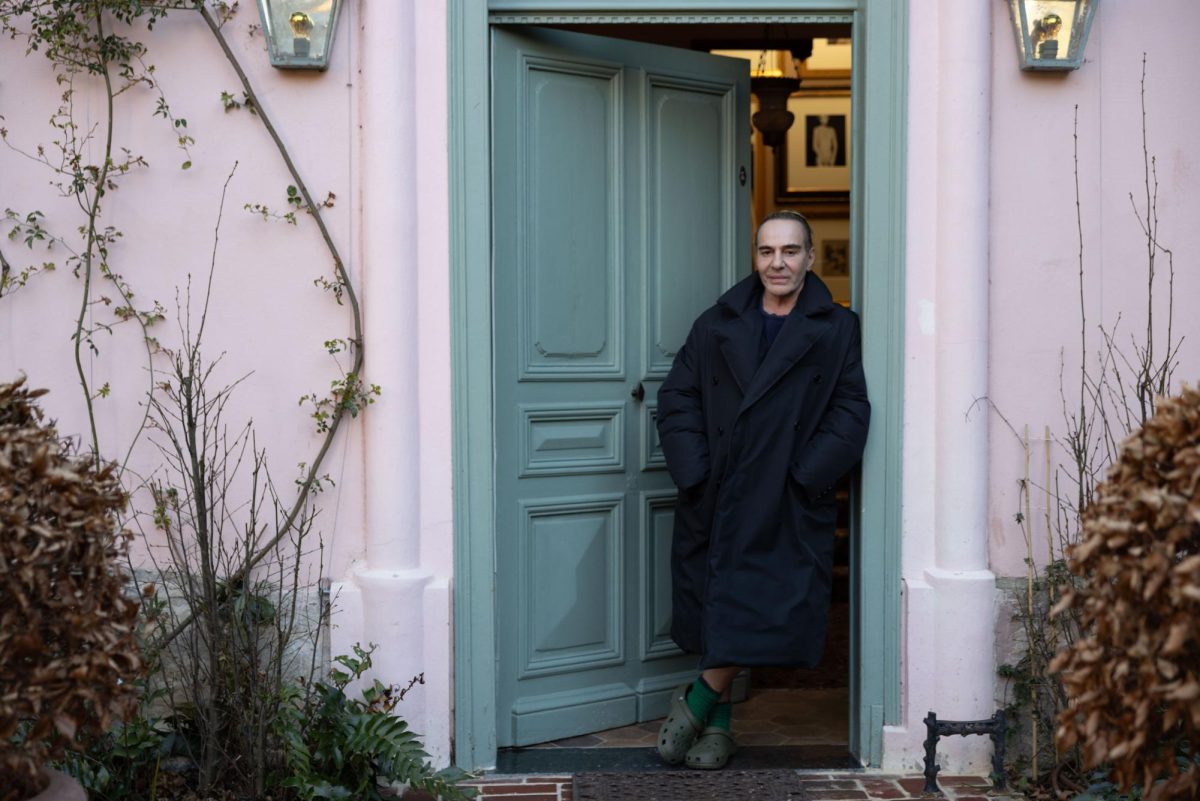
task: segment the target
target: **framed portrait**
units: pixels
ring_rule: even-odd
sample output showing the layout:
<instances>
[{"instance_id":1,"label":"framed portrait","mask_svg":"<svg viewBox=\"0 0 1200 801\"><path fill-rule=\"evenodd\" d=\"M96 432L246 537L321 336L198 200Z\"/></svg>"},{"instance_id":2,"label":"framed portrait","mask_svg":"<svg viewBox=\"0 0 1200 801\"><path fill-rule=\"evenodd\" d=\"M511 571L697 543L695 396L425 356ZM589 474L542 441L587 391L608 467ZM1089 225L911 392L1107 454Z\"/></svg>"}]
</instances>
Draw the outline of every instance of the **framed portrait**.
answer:
<instances>
[{"instance_id":1,"label":"framed portrait","mask_svg":"<svg viewBox=\"0 0 1200 801\"><path fill-rule=\"evenodd\" d=\"M815 255L814 271L826 284L833 296L835 302L846 305L850 302L852 268L850 226L848 219L810 219L813 230L813 240Z\"/></svg>"},{"instance_id":2,"label":"framed portrait","mask_svg":"<svg viewBox=\"0 0 1200 801\"><path fill-rule=\"evenodd\" d=\"M787 108L796 116L776 157L776 198L778 202L824 204L849 204L852 129L850 92L815 93L800 91L789 97Z\"/></svg>"},{"instance_id":3,"label":"framed portrait","mask_svg":"<svg viewBox=\"0 0 1200 801\"><path fill-rule=\"evenodd\" d=\"M821 275L825 277L848 277L850 273L850 263L849 240L842 238L828 238L819 240L817 257Z\"/></svg>"}]
</instances>

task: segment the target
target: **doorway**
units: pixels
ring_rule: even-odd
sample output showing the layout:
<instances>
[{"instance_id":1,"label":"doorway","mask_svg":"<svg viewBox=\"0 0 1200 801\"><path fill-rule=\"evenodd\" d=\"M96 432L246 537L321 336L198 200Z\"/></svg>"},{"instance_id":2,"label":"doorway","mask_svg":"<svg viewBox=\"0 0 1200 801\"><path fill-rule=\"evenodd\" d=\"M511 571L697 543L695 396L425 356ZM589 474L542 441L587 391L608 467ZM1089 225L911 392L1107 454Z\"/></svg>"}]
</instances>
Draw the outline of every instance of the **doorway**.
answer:
<instances>
[{"instance_id":1,"label":"doorway","mask_svg":"<svg viewBox=\"0 0 1200 801\"><path fill-rule=\"evenodd\" d=\"M464 768L494 765L497 731L495 700L499 695L498 676L487 655L506 634L496 623L496 608L489 603L492 559L499 547L499 484L492 472L492 454L479 452L483 433L499 442L500 432L492 431L500 399L489 392L492 331L491 297L480 297L477 265L470 255L486 257L492 242L478 235L480 222L489 231L491 211L488 201L463 189L479 189L478 168L491 162L490 143L475 130L460 126L471 114L478 123L479 86L466 78L467 73L480 74L478 59L463 56L459 74L452 84L452 161L452 206L456 365L456 627L456 763ZM883 723L898 715L898 675L894 682L883 656L897 645L884 622L898 610L898 592L889 596L886 575L896 566L886 567L887 549L873 549L864 541L853 555L856 579L850 592L869 603L858 605L852 625L857 633L850 663L872 665L851 681L850 747L864 763L877 762ZM861 529L873 520L870 537L882 543L895 535L895 519L887 511L899 494L884 491L879 499L858 504L849 512ZM454 42L477 41L489 31L481 3L466 3L451 10L452 64L459 51ZM888 461L898 461L898 431L887 424L893 415L885 414L883 424L874 426L864 471L880 478ZM865 277L856 291L862 305L875 296L878 309L889 309L873 328L894 331L899 322L898 305L890 302L899 286ZM564 510L585 528L604 530L616 507ZM881 387L897 374L898 362L882 343L874 355ZM850 13L816 15L821 23L837 22L863 30L870 17L865 9ZM528 22L526 15L493 13L492 24ZM877 171L898 187L900 167L893 163ZM567 662L581 654L578 641L563 651ZM900 218L890 212L879 217L894 222L893 233L898 235ZM738 24L760 23L743 15L725 15ZM601 549L600 561L613 565L614 551ZM856 215L872 205L860 197L854 205ZM878 249L878 243L861 245L860 255ZM865 663L863 657L873 653L880 657L879 663ZM545 662L533 667L556 669L562 665ZM872 354L864 354L870 381ZM555 525L553 508L543 521ZM590 547L580 543L577 553L586 554ZM880 48L875 55L889 56L888 48ZM900 336L878 341L900 343ZM592 648L591 659L604 648ZM886 30L881 17L877 30ZM887 263L897 263L895 252Z\"/></svg>"}]
</instances>

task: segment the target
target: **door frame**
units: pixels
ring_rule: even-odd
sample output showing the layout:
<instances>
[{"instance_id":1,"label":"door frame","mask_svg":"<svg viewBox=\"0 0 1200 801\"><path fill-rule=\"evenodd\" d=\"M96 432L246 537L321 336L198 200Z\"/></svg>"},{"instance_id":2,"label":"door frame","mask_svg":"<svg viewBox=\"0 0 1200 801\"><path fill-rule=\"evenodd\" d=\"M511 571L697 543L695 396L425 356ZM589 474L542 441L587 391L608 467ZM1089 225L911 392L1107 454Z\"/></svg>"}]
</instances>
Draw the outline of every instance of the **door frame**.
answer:
<instances>
[{"instance_id":1,"label":"door frame","mask_svg":"<svg viewBox=\"0 0 1200 801\"><path fill-rule=\"evenodd\" d=\"M799 21L852 23L855 35L853 104L855 147L851 217L855 259L854 304L862 316L864 367L873 402L872 427L861 467L862 484L878 491L862 494L854 509L859 535L852 553L851 721L850 748L869 766L881 765L883 727L900 723L900 565L901 429L903 405L904 267L908 0L757 0L751 13L729 0L450 0L447 7L449 119L449 194L454 513L454 691L453 762L465 771L494 767L496 758L496 675L494 482L492 364L492 306L490 87L490 26L493 21L545 24L567 14L576 22L736 21L750 23Z\"/></svg>"}]
</instances>

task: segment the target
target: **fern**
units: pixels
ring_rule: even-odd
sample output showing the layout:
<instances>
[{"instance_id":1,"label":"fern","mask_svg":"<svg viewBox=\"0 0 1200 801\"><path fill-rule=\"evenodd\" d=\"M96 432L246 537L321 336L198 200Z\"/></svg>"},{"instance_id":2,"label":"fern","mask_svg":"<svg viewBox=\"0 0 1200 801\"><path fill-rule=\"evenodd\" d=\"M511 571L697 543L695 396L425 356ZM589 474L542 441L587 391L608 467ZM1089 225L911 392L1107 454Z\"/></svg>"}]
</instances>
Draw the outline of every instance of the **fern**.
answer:
<instances>
[{"instance_id":1,"label":"fern","mask_svg":"<svg viewBox=\"0 0 1200 801\"><path fill-rule=\"evenodd\" d=\"M294 790L303 801L318 799L381 799L380 789L396 784L423 790L445 801L473 798L475 790L456 786L456 775L449 771L434 771L416 733L392 710L408 690L375 682L354 699L346 694L346 687L370 669L372 647L365 650L355 645L354 656L342 655L334 660L346 670L331 670L329 683L319 681L306 688L291 687L284 697L283 711L277 719L276 732L285 746L286 777L279 783Z\"/></svg>"}]
</instances>

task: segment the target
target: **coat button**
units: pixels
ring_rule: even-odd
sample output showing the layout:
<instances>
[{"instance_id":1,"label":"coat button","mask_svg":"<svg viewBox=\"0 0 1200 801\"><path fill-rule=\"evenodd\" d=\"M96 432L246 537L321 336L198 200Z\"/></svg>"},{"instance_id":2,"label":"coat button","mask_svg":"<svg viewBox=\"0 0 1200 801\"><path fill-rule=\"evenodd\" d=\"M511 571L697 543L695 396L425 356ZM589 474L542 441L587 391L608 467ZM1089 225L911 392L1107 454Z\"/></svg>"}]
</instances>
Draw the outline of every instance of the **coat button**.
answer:
<instances>
[{"instance_id":1,"label":"coat button","mask_svg":"<svg viewBox=\"0 0 1200 801\"><path fill-rule=\"evenodd\" d=\"M724 434L724 430L723 426L718 426L717 430L719 435L723 435Z\"/></svg>"},{"instance_id":2,"label":"coat button","mask_svg":"<svg viewBox=\"0 0 1200 801\"><path fill-rule=\"evenodd\" d=\"M720 381L718 376L713 376L712 380L712 384L714 385L718 385Z\"/></svg>"},{"instance_id":3,"label":"coat button","mask_svg":"<svg viewBox=\"0 0 1200 801\"><path fill-rule=\"evenodd\" d=\"M820 384L822 380L822 376L819 372L818 374L814 376L813 381L814 384Z\"/></svg>"},{"instance_id":4,"label":"coat button","mask_svg":"<svg viewBox=\"0 0 1200 801\"><path fill-rule=\"evenodd\" d=\"M801 421L797 421L794 426L794 430L796 431L800 430L801 425Z\"/></svg>"}]
</instances>

